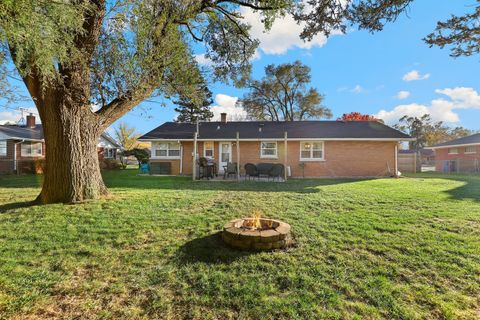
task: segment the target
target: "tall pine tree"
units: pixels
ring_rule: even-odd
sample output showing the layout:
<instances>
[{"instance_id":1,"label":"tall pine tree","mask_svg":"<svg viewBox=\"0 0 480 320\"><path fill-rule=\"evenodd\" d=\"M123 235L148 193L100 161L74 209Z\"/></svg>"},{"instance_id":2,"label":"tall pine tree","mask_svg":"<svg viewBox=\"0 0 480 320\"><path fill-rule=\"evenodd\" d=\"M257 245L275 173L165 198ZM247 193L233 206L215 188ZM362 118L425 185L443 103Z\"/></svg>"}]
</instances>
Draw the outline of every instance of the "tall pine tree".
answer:
<instances>
[{"instance_id":1,"label":"tall pine tree","mask_svg":"<svg viewBox=\"0 0 480 320\"><path fill-rule=\"evenodd\" d=\"M186 96L180 96L179 100L173 102L179 106L175 108L175 111L179 113L179 114L176 120L177 122L192 123L196 123L196 121L209 121L213 116L213 114L209 108L213 101L212 97L212 93L204 82L199 86L199 90L203 93L203 97L202 101L197 102L193 101L190 97Z\"/></svg>"}]
</instances>

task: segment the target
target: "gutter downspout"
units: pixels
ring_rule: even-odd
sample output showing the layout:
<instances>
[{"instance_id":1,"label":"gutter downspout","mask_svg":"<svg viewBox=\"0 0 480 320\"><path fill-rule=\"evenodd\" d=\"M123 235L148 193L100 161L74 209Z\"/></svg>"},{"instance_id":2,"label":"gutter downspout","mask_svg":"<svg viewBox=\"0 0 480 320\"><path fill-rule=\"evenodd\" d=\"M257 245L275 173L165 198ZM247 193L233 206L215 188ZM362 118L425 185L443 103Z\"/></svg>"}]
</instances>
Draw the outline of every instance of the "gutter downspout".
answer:
<instances>
[{"instance_id":1,"label":"gutter downspout","mask_svg":"<svg viewBox=\"0 0 480 320\"><path fill-rule=\"evenodd\" d=\"M197 158L197 142L198 132L197 130L194 134L194 144L193 148L192 165L192 180L195 181L197 172L196 173L196 168L197 162L196 164Z\"/></svg>"},{"instance_id":2,"label":"gutter downspout","mask_svg":"<svg viewBox=\"0 0 480 320\"><path fill-rule=\"evenodd\" d=\"M237 172L237 181L241 180L240 179L240 146L239 133L237 130L236 135L236 156L237 164L236 168Z\"/></svg>"},{"instance_id":3,"label":"gutter downspout","mask_svg":"<svg viewBox=\"0 0 480 320\"><path fill-rule=\"evenodd\" d=\"M17 144L20 144L26 141L24 140L22 140L13 144L14 146L13 160L14 164L13 170L18 174L20 174L17 171Z\"/></svg>"},{"instance_id":4,"label":"gutter downspout","mask_svg":"<svg viewBox=\"0 0 480 320\"><path fill-rule=\"evenodd\" d=\"M183 146L180 142L180 163L179 174L182 175L183 173Z\"/></svg>"},{"instance_id":5,"label":"gutter downspout","mask_svg":"<svg viewBox=\"0 0 480 320\"><path fill-rule=\"evenodd\" d=\"M394 175L395 178L398 178L399 177L398 172L398 142L397 144L396 142L394 151L395 153L394 170L395 170Z\"/></svg>"},{"instance_id":6,"label":"gutter downspout","mask_svg":"<svg viewBox=\"0 0 480 320\"><path fill-rule=\"evenodd\" d=\"M284 171L284 181L287 181L288 175L288 138L288 134L286 130L284 133Z\"/></svg>"}]
</instances>

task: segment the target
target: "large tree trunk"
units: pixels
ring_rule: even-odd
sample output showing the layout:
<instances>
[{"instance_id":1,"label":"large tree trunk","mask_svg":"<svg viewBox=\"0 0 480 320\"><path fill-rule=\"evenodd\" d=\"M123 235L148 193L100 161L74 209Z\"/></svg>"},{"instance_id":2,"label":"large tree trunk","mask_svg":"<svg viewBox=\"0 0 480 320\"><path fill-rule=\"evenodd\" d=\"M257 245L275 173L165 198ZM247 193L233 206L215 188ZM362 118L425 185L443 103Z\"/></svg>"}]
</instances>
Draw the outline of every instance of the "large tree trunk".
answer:
<instances>
[{"instance_id":1,"label":"large tree trunk","mask_svg":"<svg viewBox=\"0 0 480 320\"><path fill-rule=\"evenodd\" d=\"M74 77L67 78L62 87L40 81L38 77L27 75L24 80L30 93L34 99L42 121L44 137L46 146L46 165L42 190L36 200L41 203L74 203L96 198L108 192L103 182L100 170L97 151L98 139L103 129L111 122L99 121L100 116L91 111L88 98L89 94L88 73L72 73Z\"/></svg>"},{"instance_id":2,"label":"large tree trunk","mask_svg":"<svg viewBox=\"0 0 480 320\"><path fill-rule=\"evenodd\" d=\"M97 150L98 139L101 133L114 121L133 107L140 99L117 98L100 114L94 112L90 109L91 99L90 84L92 58L99 38L106 8L105 0L84 1L94 6L86 11L83 21L83 30L77 34L73 41L71 54L74 59L68 62L59 63L55 57L51 57L52 66L56 71L56 77L44 77L35 64L36 57L32 56L27 73L22 75L25 84L36 105L42 121L46 150L46 166L42 191L36 200L42 203L74 203L97 198L107 193L100 171ZM10 53L15 64L19 70L24 70L25 60L17 61L17 51L15 46L9 46ZM27 52L23 54L34 53L35 49Z\"/></svg>"},{"instance_id":3,"label":"large tree trunk","mask_svg":"<svg viewBox=\"0 0 480 320\"><path fill-rule=\"evenodd\" d=\"M46 168L42 190L37 200L42 203L74 203L97 198L108 192L103 182L100 170L97 151L98 139L102 131L97 122L93 119L96 115L91 111L89 105L78 105L71 99L67 99L62 95L48 97L44 100L46 104L43 108L39 108L42 121L46 148Z\"/></svg>"}]
</instances>

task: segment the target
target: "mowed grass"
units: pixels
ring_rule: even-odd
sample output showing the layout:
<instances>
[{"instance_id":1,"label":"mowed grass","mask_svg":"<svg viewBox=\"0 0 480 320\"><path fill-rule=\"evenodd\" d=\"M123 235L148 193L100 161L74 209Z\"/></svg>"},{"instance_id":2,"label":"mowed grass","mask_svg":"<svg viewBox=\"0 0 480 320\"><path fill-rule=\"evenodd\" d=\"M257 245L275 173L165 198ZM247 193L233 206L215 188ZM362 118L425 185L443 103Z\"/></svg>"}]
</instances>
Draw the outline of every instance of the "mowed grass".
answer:
<instances>
[{"instance_id":1,"label":"mowed grass","mask_svg":"<svg viewBox=\"0 0 480 320\"><path fill-rule=\"evenodd\" d=\"M110 198L77 205L60 205L32 206L28 204L39 192L39 178L32 176L1 176L0 182L0 319L333 319L480 319L480 175L416 175L400 179L350 180L291 180L286 183L242 182L193 182L188 178L138 177L135 170L105 172L105 180L111 191ZM266 216L281 219L292 225L297 247L289 250L264 253L249 253L230 249L222 244L218 234L224 223L233 218L247 216L255 209L263 211Z\"/></svg>"}]
</instances>

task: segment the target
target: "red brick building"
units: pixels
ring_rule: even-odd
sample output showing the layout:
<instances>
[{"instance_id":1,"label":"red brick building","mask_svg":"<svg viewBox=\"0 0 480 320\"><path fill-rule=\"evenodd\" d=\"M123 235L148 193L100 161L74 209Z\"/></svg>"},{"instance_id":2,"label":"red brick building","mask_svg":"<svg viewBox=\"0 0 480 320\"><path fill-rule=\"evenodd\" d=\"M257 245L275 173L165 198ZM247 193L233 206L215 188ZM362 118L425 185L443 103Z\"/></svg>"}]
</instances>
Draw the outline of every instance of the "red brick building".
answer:
<instances>
[{"instance_id":1,"label":"red brick building","mask_svg":"<svg viewBox=\"0 0 480 320\"><path fill-rule=\"evenodd\" d=\"M43 135L43 129L41 124L36 124L35 116L31 114L26 117L26 125L0 125L0 174L11 173L42 173L45 154L45 145ZM108 158L115 159L117 155L117 150L121 147L107 133L101 135L98 144L99 159Z\"/></svg>"},{"instance_id":2,"label":"red brick building","mask_svg":"<svg viewBox=\"0 0 480 320\"><path fill-rule=\"evenodd\" d=\"M430 147L430 149L434 149L435 155L436 171L451 173L462 172L480 172L480 133L453 140Z\"/></svg>"},{"instance_id":3,"label":"red brick building","mask_svg":"<svg viewBox=\"0 0 480 320\"><path fill-rule=\"evenodd\" d=\"M216 164L221 174L226 163L239 163L241 176L245 173L244 164L275 163L283 164L288 175L294 177L365 177L394 176L398 172L397 151L399 142L412 139L411 137L379 122L371 121L353 121L349 122L333 121L263 122L254 121L236 122L227 122L224 114L221 122L200 122L198 127L194 124L167 122L142 136L139 140L151 143L151 164L163 166L162 174L183 175L191 175L193 171L195 131L197 134L197 159L201 157L211 158Z\"/></svg>"}]
</instances>

